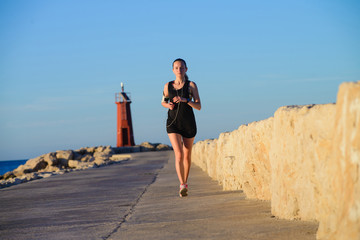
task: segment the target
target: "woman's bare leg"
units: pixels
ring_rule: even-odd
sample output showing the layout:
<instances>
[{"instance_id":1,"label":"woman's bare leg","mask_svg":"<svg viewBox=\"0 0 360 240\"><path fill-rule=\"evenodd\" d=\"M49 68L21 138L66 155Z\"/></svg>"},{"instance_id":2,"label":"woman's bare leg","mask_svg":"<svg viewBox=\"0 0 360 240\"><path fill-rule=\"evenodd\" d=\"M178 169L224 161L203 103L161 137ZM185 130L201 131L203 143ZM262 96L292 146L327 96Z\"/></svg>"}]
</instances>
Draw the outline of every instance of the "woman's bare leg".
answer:
<instances>
[{"instance_id":1,"label":"woman's bare leg","mask_svg":"<svg viewBox=\"0 0 360 240\"><path fill-rule=\"evenodd\" d=\"M183 177L184 183L187 183L187 180L188 178L191 165L191 153L194 140L194 138L183 138L183 165L184 173Z\"/></svg>"},{"instance_id":2,"label":"woman's bare leg","mask_svg":"<svg viewBox=\"0 0 360 240\"><path fill-rule=\"evenodd\" d=\"M186 182L184 176L184 163L183 165L184 160L183 149L183 145L181 137L181 135L174 133L169 133L168 135L174 151L175 157L175 164L176 170L180 184L184 184Z\"/></svg>"}]
</instances>

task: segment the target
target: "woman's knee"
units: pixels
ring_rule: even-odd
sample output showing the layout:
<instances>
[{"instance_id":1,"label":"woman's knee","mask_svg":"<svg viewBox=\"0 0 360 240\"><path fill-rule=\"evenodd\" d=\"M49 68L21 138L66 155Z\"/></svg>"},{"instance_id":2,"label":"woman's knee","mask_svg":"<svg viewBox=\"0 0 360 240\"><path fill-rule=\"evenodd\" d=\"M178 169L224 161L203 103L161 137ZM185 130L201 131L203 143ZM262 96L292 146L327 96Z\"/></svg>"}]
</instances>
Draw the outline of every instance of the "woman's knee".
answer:
<instances>
[{"instance_id":1,"label":"woman's knee","mask_svg":"<svg viewBox=\"0 0 360 240\"><path fill-rule=\"evenodd\" d=\"M183 151L181 150L175 150L177 151L174 150L175 157L176 161L182 161L184 157Z\"/></svg>"}]
</instances>

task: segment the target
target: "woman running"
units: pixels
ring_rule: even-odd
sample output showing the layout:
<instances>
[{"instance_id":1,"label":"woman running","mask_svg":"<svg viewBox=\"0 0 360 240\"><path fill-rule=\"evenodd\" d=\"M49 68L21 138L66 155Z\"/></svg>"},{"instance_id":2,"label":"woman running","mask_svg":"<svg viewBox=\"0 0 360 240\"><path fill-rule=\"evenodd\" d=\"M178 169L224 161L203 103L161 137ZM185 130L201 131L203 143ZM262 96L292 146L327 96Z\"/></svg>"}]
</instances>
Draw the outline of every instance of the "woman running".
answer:
<instances>
[{"instance_id":1,"label":"woman running","mask_svg":"<svg viewBox=\"0 0 360 240\"><path fill-rule=\"evenodd\" d=\"M166 127L168 135L174 151L175 157L175 164L176 170L180 184L179 197L185 197L188 193L188 186L187 182L191 164L191 152L195 136L197 132L195 117L193 112L193 108L200 110L201 108L201 103L197 87L195 83L188 80L188 77L186 73L188 69L185 61L181 58L174 60L172 66L176 79L165 84L163 93L162 106L169 109Z\"/></svg>"}]
</instances>

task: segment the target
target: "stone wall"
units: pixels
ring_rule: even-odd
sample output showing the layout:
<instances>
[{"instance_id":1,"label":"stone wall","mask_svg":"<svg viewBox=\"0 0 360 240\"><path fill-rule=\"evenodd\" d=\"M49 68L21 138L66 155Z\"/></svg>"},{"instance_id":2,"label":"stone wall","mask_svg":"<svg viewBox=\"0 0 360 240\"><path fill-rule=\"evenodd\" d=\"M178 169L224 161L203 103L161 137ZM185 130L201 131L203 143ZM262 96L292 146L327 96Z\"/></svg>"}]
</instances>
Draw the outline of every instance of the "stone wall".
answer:
<instances>
[{"instance_id":1,"label":"stone wall","mask_svg":"<svg viewBox=\"0 0 360 240\"><path fill-rule=\"evenodd\" d=\"M282 219L297 219L315 221L319 221L318 239L360 239L360 81L356 83L344 83L340 85L336 104L296 106L288 106L279 108L271 118L241 126L236 130L220 134L218 139L199 141L193 146L192 161L199 166L222 185L224 190L243 190L247 197L253 199L270 200L272 214Z\"/></svg>"}]
</instances>

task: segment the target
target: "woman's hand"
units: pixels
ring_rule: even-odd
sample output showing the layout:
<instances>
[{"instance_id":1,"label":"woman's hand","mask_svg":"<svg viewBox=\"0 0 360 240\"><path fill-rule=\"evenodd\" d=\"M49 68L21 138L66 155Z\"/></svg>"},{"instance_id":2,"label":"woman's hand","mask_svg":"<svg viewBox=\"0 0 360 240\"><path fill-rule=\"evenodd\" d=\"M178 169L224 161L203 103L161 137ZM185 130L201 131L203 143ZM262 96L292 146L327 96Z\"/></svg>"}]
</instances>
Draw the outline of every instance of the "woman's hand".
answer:
<instances>
[{"instance_id":1,"label":"woman's hand","mask_svg":"<svg viewBox=\"0 0 360 240\"><path fill-rule=\"evenodd\" d=\"M174 103L170 102L169 102L168 106L169 104L169 109L172 110L173 110L175 106Z\"/></svg>"},{"instance_id":2,"label":"woman's hand","mask_svg":"<svg viewBox=\"0 0 360 240\"><path fill-rule=\"evenodd\" d=\"M186 99L179 96L175 96L173 99L173 102L176 103L182 102L186 102Z\"/></svg>"}]
</instances>

